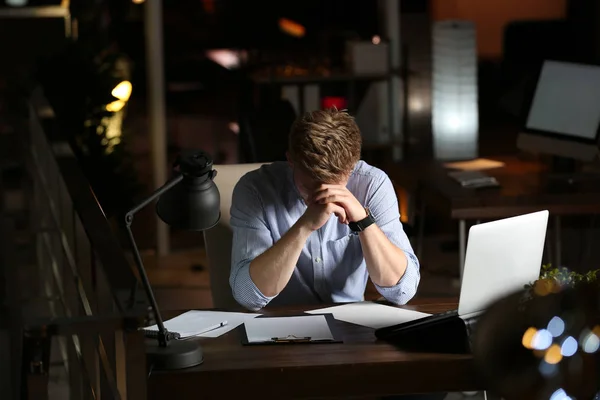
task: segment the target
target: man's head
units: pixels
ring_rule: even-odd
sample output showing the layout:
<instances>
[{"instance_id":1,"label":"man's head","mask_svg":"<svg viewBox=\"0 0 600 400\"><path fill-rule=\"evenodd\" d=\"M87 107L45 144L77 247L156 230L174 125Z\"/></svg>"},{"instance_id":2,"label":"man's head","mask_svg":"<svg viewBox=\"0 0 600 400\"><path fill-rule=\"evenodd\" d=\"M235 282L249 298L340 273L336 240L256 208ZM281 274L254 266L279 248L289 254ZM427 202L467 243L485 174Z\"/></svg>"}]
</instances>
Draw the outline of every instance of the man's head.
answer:
<instances>
[{"instance_id":1,"label":"man's head","mask_svg":"<svg viewBox=\"0 0 600 400\"><path fill-rule=\"evenodd\" d=\"M345 184L356 163L360 160L362 138L358 127L353 117L346 112L332 108L325 110L314 111L297 118L291 127L287 157L294 171L294 180L302 196L306 199L320 184Z\"/></svg>"}]
</instances>

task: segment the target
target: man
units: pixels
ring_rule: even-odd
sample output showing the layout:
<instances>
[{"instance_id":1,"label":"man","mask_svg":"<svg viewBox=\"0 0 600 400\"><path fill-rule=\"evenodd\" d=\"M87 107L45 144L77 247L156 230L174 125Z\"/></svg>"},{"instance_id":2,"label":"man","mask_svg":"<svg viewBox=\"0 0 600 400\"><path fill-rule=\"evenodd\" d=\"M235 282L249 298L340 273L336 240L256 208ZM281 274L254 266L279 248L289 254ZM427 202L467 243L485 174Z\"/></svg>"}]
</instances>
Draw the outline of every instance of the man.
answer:
<instances>
[{"instance_id":1,"label":"man","mask_svg":"<svg viewBox=\"0 0 600 400\"><path fill-rule=\"evenodd\" d=\"M415 294L420 280L419 263L402 228L396 195L390 179L384 172L360 160L361 134L353 118L346 112L330 109L305 114L293 123L289 136L288 162L275 162L243 176L234 189L231 210L231 224L233 231L233 243L230 282L235 300L249 310L258 310L268 305L328 303L362 301L369 276L380 294L394 304L406 304Z\"/></svg>"}]
</instances>

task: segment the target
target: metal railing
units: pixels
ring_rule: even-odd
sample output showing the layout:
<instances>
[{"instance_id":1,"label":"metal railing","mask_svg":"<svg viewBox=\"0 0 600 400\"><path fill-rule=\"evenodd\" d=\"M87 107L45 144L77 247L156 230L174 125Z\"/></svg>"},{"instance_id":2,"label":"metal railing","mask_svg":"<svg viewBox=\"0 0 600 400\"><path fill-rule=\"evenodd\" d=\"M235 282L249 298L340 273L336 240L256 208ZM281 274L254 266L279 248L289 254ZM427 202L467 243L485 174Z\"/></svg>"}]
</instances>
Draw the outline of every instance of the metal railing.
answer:
<instances>
[{"instance_id":1,"label":"metal railing","mask_svg":"<svg viewBox=\"0 0 600 400\"><path fill-rule=\"evenodd\" d=\"M35 300L24 298L15 268L10 261L5 261L9 304L5 313L13 351L14 374L12 381L21 383L13 398L41 399L49 397L50 370L57 366L65 371L68 383L64 389L70 399L146 399L146 367L143 335L137 330L144 322L147 304L136 303L135 310L126 310L126 303L130 290L136 279L134 272L109 222L103 212L68 143L61 138L59 128L53 124L53 118L43 118L39 95L33 97L30 106L28 126L21 133L28 174L29 224L35 256L35 264L27 282L36 289ZM5 221L3 236L12 234L13 226Z\"/></svg>"}]
</instances>

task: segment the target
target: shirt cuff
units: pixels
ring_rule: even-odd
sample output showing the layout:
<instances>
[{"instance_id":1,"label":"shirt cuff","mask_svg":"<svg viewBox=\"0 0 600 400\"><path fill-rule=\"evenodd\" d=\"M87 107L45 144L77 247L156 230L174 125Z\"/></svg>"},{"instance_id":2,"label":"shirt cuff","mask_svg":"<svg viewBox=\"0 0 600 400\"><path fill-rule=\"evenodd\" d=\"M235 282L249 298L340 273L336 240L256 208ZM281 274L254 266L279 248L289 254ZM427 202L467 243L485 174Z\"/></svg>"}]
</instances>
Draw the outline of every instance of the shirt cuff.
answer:
<instances>
[{"instance_id":1,"label":"shirt cuff","mask_svg":"<svg viewBox=\"0 0 600 400\"><path fill-rule=\"evenodd\" d=\"M407 267L404 273L397 283L393 286L386 287L380 286L374 283L374 285L379 293L387 300L395 304L401 305L405 304L415 296L420 280L420 275L418 263L413 255L405 252L407 259Z\"/></svg>"},{"instance_id":2,"label":"shirt cuff","mask_svg":"<svg viewBox=\"0 0 600 400\"><path fill-rule=\"evenodd\" d=\"M251 278L249 270L250 264L244 266L239 270L235 281L234 296L237 302L248 309L254 311L264 308L270 301L277 296L273 296L269 297L264 295L257 287Z\"/></svg>"}]
</instances>

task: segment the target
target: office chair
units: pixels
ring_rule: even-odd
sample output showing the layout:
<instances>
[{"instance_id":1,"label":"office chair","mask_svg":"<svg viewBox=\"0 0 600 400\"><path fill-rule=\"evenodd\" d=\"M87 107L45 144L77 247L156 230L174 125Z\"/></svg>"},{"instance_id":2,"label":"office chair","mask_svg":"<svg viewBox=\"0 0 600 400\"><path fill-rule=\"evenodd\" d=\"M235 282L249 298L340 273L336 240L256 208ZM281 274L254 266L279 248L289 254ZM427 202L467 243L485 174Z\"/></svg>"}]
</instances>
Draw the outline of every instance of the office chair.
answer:
<instances>
[{"instance_id":1,"label":"office chair","mask_svg":"<svg viewBox=\"0 0 600 400\"><path fill-rule=\"evenodd\" d=\"M233 190L240 178L248 172L258 169L263 164L259 163L244 164L215 165L214 169L218 172L214 180L219 190L221 198L220 206L221 218L217 226L204 232L205 245L209 270L213 307L227 309L239 307L232 295L229 279L231 266L232 232L230 225L230 210Z\"/></svg>"}]
</instances>

